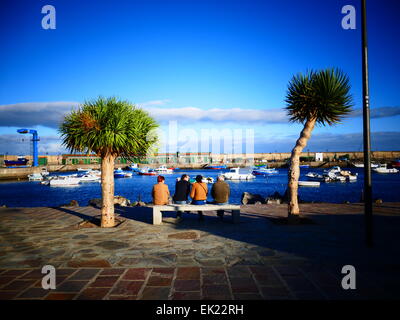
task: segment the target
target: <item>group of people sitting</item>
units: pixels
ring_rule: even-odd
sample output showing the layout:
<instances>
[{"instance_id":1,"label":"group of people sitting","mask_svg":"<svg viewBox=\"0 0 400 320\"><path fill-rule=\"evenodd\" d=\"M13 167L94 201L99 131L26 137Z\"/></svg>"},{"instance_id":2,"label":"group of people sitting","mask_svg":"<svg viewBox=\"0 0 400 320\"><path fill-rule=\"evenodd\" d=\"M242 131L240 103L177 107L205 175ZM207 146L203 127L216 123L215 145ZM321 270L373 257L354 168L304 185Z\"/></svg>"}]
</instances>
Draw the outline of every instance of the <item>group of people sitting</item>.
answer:
<instances>
[{"instance_id":1,"label":"group of people sitting","mask_svg":"<svg viewBox=\"0 0 400 320\"><path fill-rule=\"evenodd\" d=\"M206 183L202 182L203 178L200 174L195 177L196 182L192 184L189 181L189 177L187 174L183 174L179 181L176 182L175 193L172 199L174 203L179 204L205 205L205 204L210 203L218 205L223 205L228 204L230 193L230 186L224 181L224 177L222 175L218 176L217 180L213 185L211 190L212 202L207 202L208 191L208 187ZM157 176L157 184L154 185L152 190L153 204L158 205L170 204L170 193L168 187L165 183L165 178L162 176ZM217 212L218 216L223 217L223 209ZM202 211L199 211L199 218L203 219ZM182 212L178 212L176 216L181 217ZM189 195L192 200L189 200Z\"/></svg>"}]
</instances>

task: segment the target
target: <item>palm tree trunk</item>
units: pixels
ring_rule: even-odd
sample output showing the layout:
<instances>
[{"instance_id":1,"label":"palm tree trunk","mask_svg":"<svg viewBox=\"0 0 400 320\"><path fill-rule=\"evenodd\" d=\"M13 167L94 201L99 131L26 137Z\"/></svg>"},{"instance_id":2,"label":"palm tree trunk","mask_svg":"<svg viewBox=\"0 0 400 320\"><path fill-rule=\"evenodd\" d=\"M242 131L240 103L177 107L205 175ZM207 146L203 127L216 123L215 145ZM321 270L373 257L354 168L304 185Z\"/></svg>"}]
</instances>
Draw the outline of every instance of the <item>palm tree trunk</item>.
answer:
<instances>
[{"instance_id":1,"label":"palm tree trunk","mask_svg":"<svg viewBox=\"0 0 400 320\"><path fill-rule=\"evenodd\" d=\"M299 215L300 212L298 202L298 180L300 175L299 160L302 150L306 147L307 143L311 136L311 133L315 125L316 121L315 119L311 119L306 122L298 140L297 139L296 145L292 150L290 166L288 173L288 194L289 198L288 209L288 215Z\"/></svg>"},{"instance_id":2,"label":"palm tree trunk","mask_svg":"<svg viewBox=\"0 0 400 320\"><path fill-rule=\"evenodd\" d=\"M105 228L114 227L115 223L114 208L114 162L115 158L112 154L108 154L102 158L101 167L101 179L102 191L101 226Z\"/></svg>"}]
</instances>

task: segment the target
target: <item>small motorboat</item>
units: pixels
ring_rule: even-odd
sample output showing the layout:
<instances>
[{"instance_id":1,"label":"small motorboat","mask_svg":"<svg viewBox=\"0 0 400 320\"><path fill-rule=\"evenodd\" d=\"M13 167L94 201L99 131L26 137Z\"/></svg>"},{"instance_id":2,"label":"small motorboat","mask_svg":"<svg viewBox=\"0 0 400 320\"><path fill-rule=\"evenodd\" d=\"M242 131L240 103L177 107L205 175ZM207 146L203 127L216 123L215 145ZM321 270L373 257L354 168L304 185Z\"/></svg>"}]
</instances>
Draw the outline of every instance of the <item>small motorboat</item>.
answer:
<instances>
[{"instance_id":1,"label":"small motorboat","mask_svg":"<svg viewBox=\"0 0 400 320\"><path fill-rule=\"evenodd\" d=\"M340 173L342 171L340 167L339 166L335 166L329 169L324 170L324 173Z\"/></svg>"},{"instance_id":2,"label":"small motorboat","mask_svg":"<svg viewBox=\"0 0 400 320\"><path fill-rule=\"evenodd\" d=\"M20 167L27 166L29 159L22 157L18 157L17 160L4 160L4 165L8 167Z\"/></svg>"},{"instance_id":3,"label":"small motorboat","mask_svg":"<svg viewBox=\"0 0 400 320\"><path fill-rule=\"evenodd\" d=\"M118 168L118 169L114 171L114 177L117 178L121 178L132 177L132 172L125 172L120 168Z\"/></svg>"},{"instance_id":4,"label":"small motorboat","mask_svg":"<svg viewBox=\"0 0 400 320\"><path fill-rule=\"evenodd\" d=\"M342 170L340 173L340 175L346 178L349 182L356 181L358 176L358 174L357 173L353 174L349 171Z\"/></svg>"},{"instance_id":5,"label":"small motorboat","mask_svg":"<svg viewBox=\"0 0 400 320\"><path fill-rule=\"evenodd\" d=\"M79 184L81 180L79 177L73 176L59 176L49 180L49 185L52 186L72 186L77 185Z\"/></svg>"},{"instance_id":6,"label":"small motorboat","mask_svg":"<svg viewBox=\"0 0 400 320\"><path fill-rule=\"evenodd\" d=\"M78 178L80 178L81 182L100 182L101 178L101 176L97 174L85 173L87 174L79 175L78 174Z\"/></svg>"},{"instance_id":7,"label":"small motorboat","mask_svg":"<svg viewBox=\"0 0 400 320\"><path fill-rule=\"evenodd\" d=\"M323 181L325 180L323 175L319 174L315 172L310 172L306 174L306 178L307 177L309 181Z\"/></svg>"},{"instance_id":8,"label":"small motorboat","mask_svg":"<svg viewBox=\"0 0 400 320\"><path fill-rule=\"evenodd\" d=\"M228 180L250 180L256 178L254 177L256 176L249 172L245 173L240 173L240 168L231 168L229 172L223 174L224 178Z\"/></svg>"},{"instance_id":9,"label":"small motorboat","mask_svg":"<svg viewBox=\"0 0 400 320\"><path fill-rule=\"evenodd\" d=\"M155 169L147 168L148 167L144 168L143 168L139 170L138 174L141 175L149 176L153 176L157 175L157 172L153 170Z\"/></svg>"},{"instance_id":10,"label":"small motorboat","mask_svg":"<svg viewBox=\"0 0 400 320\"><path fill-rule=\"evenodd\" d=\"M125 168L127 170L134 172L139 172L140 169L139 168L137 163L134 163L130 165Z\"/></svg>"},{"instance_id":11,"label":"small motorboat","mask_svg":"<svg viewBox=\"0 0 400 320\"><path fill-rule=\"evenodd\" d=\"M164 166L157 167L159 168L154 169L155 172L159 174L171 174L173 173L173 169L169 168L167 168L167 167L163 165Z\"/></svg>"},{"instance_id":12,"label":"small motorboat","mask_svg":"<svg viewBox=\"0 0 400 320\"><path fill-rule=\"evenodd\" d=\"M300 186L307 187L318 187L320 186L320 182L316 181L298 181L298 185Z\"/></svg>"},{"instance_id":13,"label":"small motorboat","mask_svg":"<svg viewBox=\"0 0 400 320\"><path fill-rule=\"evenodd\" d=\"M398 173L399 171L398 169L394 168L387 168L387 164L381 164L379 167L372 169L374 172L379 173Z\"/></svg>"},{"instance_id":14,"label":"small motorboat","mask_svg":"<svg viewBox=\"0 0 400 320\"><path fill-rule=\"evenodd\" d=\"M400 159L396 159L398 160L395 160L391 162L391 166L395 168L400 168Z\"/></svg>"},{"instance_id":15,"label":"small motorboat","mask_svg":"<svg viewBox=\"0 0 400 320\"><path fill-rule=\"evenodd\" d=\"M225 165L208 165L203 169L209 169L216 170L227 169L227 166Z\"/></svg>"},{"instance_id":16,"label":"small motorboat","mask_svg":"<svg viewBox=\"0 0 400 320\"><path fill-rule=\"evenodd\" d=\"M353 163L354 166L358 168L364 168L364 163ZM380 165L377 164L371 163L371 168L376 168Z\"/></svg>"},{"instance_id":17,"label":"small motorboat","mask_svg":"<svg viewBox=\"0 0 400 320\"><path fill-rule=\"evenodd\" d=\"M252 174L255 175L270 175L277 174L280 172L274 168L269 168L265 166L259 166L254 168L253 169Z\"/></svg>"},{"instance_id":18,"label":"small motorboat","mask_svg":"<svg viewBox=\"0 0 400 320\"><path fill-rule=\"evenodd\" d=\"M42 181L43 179L43 177L41 173L31 173L33 174L29 174L28 177L29 181Z\"/></svg>"}]
</instances>

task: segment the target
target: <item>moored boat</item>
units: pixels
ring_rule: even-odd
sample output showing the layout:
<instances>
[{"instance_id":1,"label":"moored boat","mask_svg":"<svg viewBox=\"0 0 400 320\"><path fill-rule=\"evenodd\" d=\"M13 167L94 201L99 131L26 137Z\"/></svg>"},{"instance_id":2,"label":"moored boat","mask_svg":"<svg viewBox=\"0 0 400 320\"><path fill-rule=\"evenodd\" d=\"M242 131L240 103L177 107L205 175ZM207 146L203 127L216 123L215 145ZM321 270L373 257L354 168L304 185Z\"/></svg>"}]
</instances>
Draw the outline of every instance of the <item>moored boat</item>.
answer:
<instances>
[{"instance_id":1,"label":"moored boat","mask_svg":"<svg viewBox=\"0 0 400 320\"><path fill-rule=\"evenodd\" d=\"M380 173L398 173L399 171L398 169L394 168L387 168L387 164L382 164L377 168L371 169L375 172Z\"/></svg>"},{"instance_id":2,"label":"moored boat","mask_svg":"<svg viewBox=\"0 0 400 320\"><path fill-rule=\"evenodd\" d=\"M132 176L132 172L124 172L121 168L117 168L114 172L114 177L117 178L123 178L130 177Z\"/></svg>"},{"instance_id":3,"label":"moored boat","mask_svg":"<svg viewBox=\"0 0 400 320\"><path fill-rule=\"evenodd\" d=\"M141 168L138 173L140 175L150 176L154 176L157 175L157 172L153 171L155 170L150 168L145 167L147 168Z\"/></svg>"},{"instance_id":4,"label":"moored boat","mask_svg":"<svg viewBox=\"0 0 400 320\"><path fill-rule=\"evenodd\" d=\"M255 176L251 173L250 172L244 173L240 173L240 168L231 168L229 172L223 174L224 178L228 180L250 180L255 178Z\"/></svg>"},{"instance_id":5,"label":"moored boat","mask_svg":"<svg viewBox=\"0 0 400 320\"><path fill-rule=\"evenodd\" d=\"M28 164L29 160L29 159L22 157L18 157L17 160L4 160L4 163L6 167L11 167L15 166L17 167L22 166L26 166Z\"/></svg>"},{"instance_id":6,"label":"moored boat","mask_svg":"<svg viewBox=\"0 0 400 320\"><path fill-rule=\"evenodd\" d=\"M280 172L274 168L269 168L265 166L259 166L254 168L253 169L252 174L255 175L268 175L277 174Z\"/></svg>"},{"instance_id":7,"label":"moored boat","mask_svg":"<svg viewBox=\"0 0 400 320\"><path fill-rule=\"evenodd\" d=\"M391 166L395 168L400 168L400 159L396 159L398 160L395 160L391 162Z\"/></svg>"},{"instance_id":8,"label":"moored boat","mask_svg":"<svg viewBox=\"0 0 400 320\"><path fill-rule=\"evenodd\" d=\"M39 181L43 180L43 177L41 173L31 173L33 174L29 174L28 177L29 181Z\"/></svg>"},{"instance_id":9,"label":"moored boat","mask_svg":"<svg viewBox=\"0 0 400 320\"><path fill-rule=\"evenodd\" d=\"M323 181L325 180L323 175L319 174L315 172L310 172L306 174L306 178L307 177L309 181Z\"/></svg>"},{"instance_id":10,"label":"moored boat","mask_svg":"<svg viewBox=\"0 0 400 320\"><path fill-rule=\"evenodd\" d=\"M225 165L208 165L203 169L209 169L216 170L227 169L227 166Z\"/></svg>"},{"instance_id":11,"label":"moored boat","mask_svg":"<svg viewBox=\"0 0 400 320\"><path fill-rule=\"evenodd\" d=\"M318 187L320 186L320 182L316 181L298 181L298 185L300 186L313 187Z\"/></svg>"},{"instance_id":12,"label":"moored boat","mask_svg":"<svg viewBox=\"0 0 400 320\"><path fill-rule=\"evenodd\" d=\"M354 166L358 168L364 168L364 163L353 163ZM376 168L380 165L377 164L371 163L371 168Z\"/></svg>"},{"instance_id":13,"label":"moored boat","mask_svg":"<svg viewBox=\"0 0 400 320\"><path fill-rule=\"evenodd\" d=\"M78 185L80 182L81 181L79 177L71 176L59 176L55 178L50 180L49 181L49 185L52 186L69 186Z\"/></svg>"},{"instance_id":14,"label":"moored boat","mask_svg":"<svg viewBox=\"0 0 400 320\"><path fill-rule=\"evenodd\" d=\"M164 165L154 169L155 172L159 174L171 174L173 173L173 169L165 167L167 166L164 166Z\"/></svg>"},{"instance_id":15,"label":"moored boat","mask_svg":"<svg viewBox=\"0 0 400 320\"><path fill-rule=\"evenodd\" d=\"M139 172L140 169L139 168L137 163L134 163L130 165L125 168L127 170L134 172Z\"/></svg>"}]
</instances>

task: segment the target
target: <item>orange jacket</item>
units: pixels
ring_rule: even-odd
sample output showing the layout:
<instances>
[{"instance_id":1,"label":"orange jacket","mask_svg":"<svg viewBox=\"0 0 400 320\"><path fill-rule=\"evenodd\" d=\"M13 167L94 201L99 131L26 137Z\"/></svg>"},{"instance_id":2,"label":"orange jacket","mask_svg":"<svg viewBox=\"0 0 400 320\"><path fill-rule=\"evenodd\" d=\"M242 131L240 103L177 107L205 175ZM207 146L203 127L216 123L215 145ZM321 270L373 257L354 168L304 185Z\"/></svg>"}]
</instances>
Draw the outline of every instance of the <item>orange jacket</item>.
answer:
<instances>
[{"instance_id":1,"label":"orange jacket","mask_svg":"<svg viewBox=\"0 0 400 320\"><path fill-rule=\"evenodd\" d=\"M169 197L170 195L168 187L165 183L158 183L153 186L152 195L153 199L153 203L156 205L164 205L169 203Z\"/></svg>"},{"instance_id":2,"label":"orange jacket","mask_svg":"<svg viewBox=\"0 0 400 320\"><path fill-rule=\"evenodd\" d=\"M206 200L207 198L208 189L207 184L203 183L204 182L200 183L196 182L192 185L190 196L193 200Z\"/></svg>"}]
</instances>

